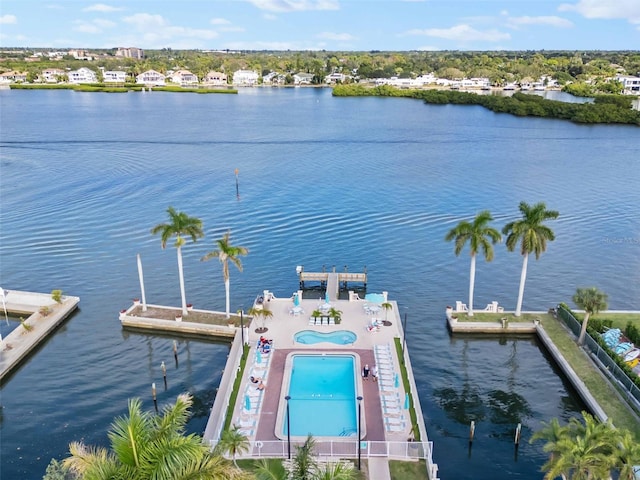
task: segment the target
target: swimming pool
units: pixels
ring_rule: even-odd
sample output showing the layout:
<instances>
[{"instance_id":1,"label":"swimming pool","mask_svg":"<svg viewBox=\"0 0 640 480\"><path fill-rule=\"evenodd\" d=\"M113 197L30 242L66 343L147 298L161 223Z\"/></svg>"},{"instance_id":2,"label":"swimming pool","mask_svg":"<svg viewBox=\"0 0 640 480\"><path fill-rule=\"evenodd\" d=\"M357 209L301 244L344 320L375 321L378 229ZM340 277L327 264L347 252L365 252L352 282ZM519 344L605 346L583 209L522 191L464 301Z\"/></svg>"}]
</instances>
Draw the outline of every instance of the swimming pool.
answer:
<instances>
[{"instance_id":1,"label":"swimming pool","mask_svg":"<svg viewBox=\"0 0 640 480\"><path fill-rule=\"evenodd\" d=\"M292 437L306 437L309 433L315 437L353 437L357 435L357 412L356 359L354 355L342 355L329 354L321 355L291 354L289 365L290 374L287 393L291 397L289 402L290 433ZM278 436L286 438L287 433L286 410L286 400L283 400L280 419L276 427Z\"/></svg>"},{"instance_id":2,"label":"swimming pool","mask_svg":"<svg viewBox=\"0 0 640 480\"><path fill-rule=\"evenodd\" d=\"M309 330L305 330L299 332L294 335L294 340L299 343L306 344L314 344L324 342L328 342L340 345L344 345L353 344L357 338L357 336L354 332L345 330L330 332L320 332Z\"/></svg>"}]
</instances>

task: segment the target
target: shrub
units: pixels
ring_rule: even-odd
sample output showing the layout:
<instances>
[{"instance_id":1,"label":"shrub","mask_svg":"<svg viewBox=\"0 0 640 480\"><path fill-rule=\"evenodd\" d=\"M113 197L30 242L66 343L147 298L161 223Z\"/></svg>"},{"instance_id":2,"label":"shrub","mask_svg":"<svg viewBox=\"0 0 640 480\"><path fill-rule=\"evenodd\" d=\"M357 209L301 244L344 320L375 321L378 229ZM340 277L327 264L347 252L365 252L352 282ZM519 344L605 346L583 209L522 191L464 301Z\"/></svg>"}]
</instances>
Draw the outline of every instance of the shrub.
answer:
<instances>
[{"instance_id":1,"label":"shrub","mask_svg":"<svg viewBox=\"0 0 640 480\"><path fill-rule=\"evenodd\" d=\"M62 303L62 297L63 291L58 289L54 290L52 290L51 294L51 298L57 303L59 304Z\"/></svg>"},{"instance_id":2,"label":"shrub","mask_svg":"<svg viewBox=\"0 0 640 480\"><path fill-rule=\"evenodd\" d=\"M637 346L640 346L640 330L633 322L628 322L625 331L627 338Z\"/></svg>"},{"instance_id":3,"label":"shrub","mask_svg":"<svg viewBox=\"0 0 640 480\"><path fill-rule=\"evenodd\" d=\"M46 306L42 306L39 310L39 313L43 316L48 316L51 312L52 311L50 307Z\"/></svg>"},{"instance_id":4,"label":"shrub","mask_svg":"<svg viewBox=\"0 0 640 480\"><path fill-rule=\"evenodd\" d=\"M20 323L26 332L28 332L32 331L34 327L32 325L25 323L25 322L24 318L20 317Z\"/></svg>"}]
</instances>

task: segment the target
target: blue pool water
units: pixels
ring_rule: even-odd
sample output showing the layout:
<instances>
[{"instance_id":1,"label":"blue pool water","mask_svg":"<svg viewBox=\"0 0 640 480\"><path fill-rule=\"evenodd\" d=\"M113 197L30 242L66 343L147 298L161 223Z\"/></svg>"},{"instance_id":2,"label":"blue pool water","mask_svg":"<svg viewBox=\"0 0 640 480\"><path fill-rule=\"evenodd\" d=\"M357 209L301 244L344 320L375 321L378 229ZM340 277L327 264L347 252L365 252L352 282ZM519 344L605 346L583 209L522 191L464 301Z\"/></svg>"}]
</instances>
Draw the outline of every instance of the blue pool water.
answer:
<instances>
[{"instance_id":1,"label":"blue pool water","mask_svg":"<svg viewBox=\"0 0 640 480\"><path fill-rule=\"evenodd\" d=\"M306 436L311 433L314 437L327 436L351 436L357 434L356 415L357 405L355 383L355 358L350 355L294 355L289 386L289 412L291 436ZM282 423L282 434L287 435L287 425L285 419Z\"/></svg>"},{"instance_id":2,"label":"blue pool water","mask_svg":"<svg viewBox=\"0 0 640 480\"><path fill-rule=\"evenodd\" d=\"M324 342L328 342L340 345L346 345L354 343L358 336L353 332L344 330L324 333L308 330L297 332L294 336L294 340L299 343L306 344L314 344Z\"/></svg>"}]
</instances>

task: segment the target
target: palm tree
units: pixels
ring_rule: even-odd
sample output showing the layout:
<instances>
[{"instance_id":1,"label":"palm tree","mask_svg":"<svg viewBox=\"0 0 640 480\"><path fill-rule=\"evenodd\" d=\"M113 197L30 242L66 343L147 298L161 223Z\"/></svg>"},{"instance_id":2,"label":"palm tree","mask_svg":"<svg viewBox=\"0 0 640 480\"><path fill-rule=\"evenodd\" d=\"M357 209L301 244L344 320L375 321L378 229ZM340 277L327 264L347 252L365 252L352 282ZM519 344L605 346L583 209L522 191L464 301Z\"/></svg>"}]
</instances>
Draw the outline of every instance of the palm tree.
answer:
<instances>
[{"instance_id":1,"label":"palm tree","mask_svg":"<svg viewBox=\"0 0 640 480\"><path fill-rule=\"evenodd\" d=\"M263 458L257 464L254 472L257 479L260 480L287 480L289 477L287 472L281 460L279 459L271 459Z\"/></svg>"},{"instance_id":2,"label":"palm tree","mask_svg":"<svg viewBox=\"0 0 640 480\"><path fill-rule=\"evenodd\" d=\"M250 252L247 248L240 246L234 246L230 244L230 230L220 239L215 241L219 249L208 253L202 257L201 261L207 261L213 258L218 258L222 265L226 296L226 318L230 318L230 291L229 268L228 264L230 260L237 268L241 273L243 269L242 263L238 256L242 255L246 255Z\"/></svg>"},{"instance_id":3,"label":"palm tree","mask_svg":"<svg viewBox=\"0 0 640 480\"><path fill-rule=\"evenodd\" d=\"M193 401L191 395L179 395L175 404L164 408L161 415L156 416L142 411L140 399L130 399L128 416L116 418L109 431L110 449L87 446L80 442L72 442L69 447L71 456L64 460L63 464L82 479L107 480L117 478L125 478L129 480L139 480L153 478L157 480L166 480L200 478L210 478L231 479L240 477L238 471L219 455L212 454L199 435L193 434L185 435L185 428Z\"/></svg>"},{"instance_id":4,"label":"palm tree","mask_svg":"<svg viewBox=\"0 0 640 480\"><path fill-rule=\"evenodd\" d=\"M185 236L189 236L195 242L204 235L202 228L202 221L195 217L190 217L183 212L177 212L171 205L167 210L170 219L169 223L161 223L152 228L151 233L154 235L161 233L161 244L163 249L165 248L168 240L175 235L176 241L174 245L177 249L177 253L183 315L188 315L185 291L183 270L181 248L186 243Z\"/></svg>"},{"instance_id":5,"label":"palm tree","mask_svg":"<svg viewBox=\"0 0 640 480\"><path fill-rule=\"evenodd\" d=\"M610 478L610 471L616 464L616 446L619 433L610 422L602 423L586 412L582 412L583 419L572 418L567 426L561 428L555 419L540 431L535 433L531 440L542 439L547 440L547 444L542 448L551 454L549 461L541 469L546 472L545 479L554 479L560 476L564 479L585 480Z\"/></svg>"},{"instance_id":6,"label":"palm tree","mask_svg":"<svg viewBox=\"0 0 640 480\"><path fill-rule=\"evenodd\" d=\"M558 443L568 436L569 431L567 426L561 426L557 418L553 418L549 423L543 422L543 428L533 434L530 440L530 444L538 440L543 440L546 442L543 448L544 451L550 453L550 462L553 462L556 456L559 452Z\"/></svg>"},{"instance_id":7,"label":"palm tree","mask_svg":"<svg viewBox=\"0 0 640 480\"><path fill-rule=\"evenodd\" d=\"M615 461L615 468L619 470L619 478L622 480L635 480L634 466L640 465L640 444L628 430L618 432L618 438L617 442L618 449L614 451Z\"/></svg>"},{"instance_id":8,"label":"palm tree","mask_svg":"<svg viewBox=\"0 0 640 480\"><path fill-rule=\"evenodd\" d=\"M555 239L554 231L542 223L546 220L555 219L559 216L559 212L551 210L547 210L545 203L540 202L532 206L523 201L518 205L523 218L509 223L503 228L502 233L507 236L506 243L508 251L513 251L520 241L520 249L523 256L523 263L517 305L515 315L517 317L521 315L522 302L527 271L528 257L530 253L535 253L536 261L545 250L546 252L546 243Z\"/></svg>"},{"instance_id":9,"label":"palm tree","mask_svg":"<svg viewBox=\"0 0 640 480\"><path fill-rule=\"evenodd\" d=\"M341 319L342 311L335 308L336 307L331 307L329 311L328 312L328 316L334 318L336 323L340 323Z\"/></svg>"},{"instance_id":10,"label":"palm tree","mask_svg":"<svg viewBox=\"0 0 640 480\"><path fill-rule=\"evenodd\" d=\"M455 240L455 253L457 257L460 254L466 243L469 242L471 259L470 274L468 316L473 316L473 295L474 291L476 256L481 249L487 262L492 261L494 256L493 244L501 241L501 236L498 231L488 225L493 219L489 211L485 210L478 213L472 223L466 221L462 221L455 227L449 231L445 238L446 241L450 241Z\"/></svg>"},{"instance_id":11,"label":"palm tree","mask_svg":"<svg viewBox=\"0 0 640 480\"><path fill-rule=\"evenodd\" d=\"M385 302L381 304L381 306L385 311L385 322L389 320L387 320L388 316L388 311L392 309L393 307L393 305L389 302Z\"/></svg>"},{"instance_id":12,"label":"palm tree","mask_svg":"<svg viewBox=\"0 0 640 480\"><path fill-rule=\"evenodd\" d=\"M222 453L231 453L234 465L239 469L239 467L236 461L236 455L239 453L244 453L249 451L250 446L247 437L240 432L240 427L235 425L230 429L224 431L221 436L216 448L219 448Z\"/></svg>"},{"instance_id":13,"label":"palm tree","mask_svg":"<svg viewBox=\"0 0 640 480\"><path fill-rule=\"evenodd\" d=\"M265 308L259 309L254 307L254 308L249 309L248 314L253 317L258 317L262 318L262 326L259 330L262 332L268 331L265 325L266 318L273 318L273 312L270 310Z\"/></svg>"},{"instance_id":14,"label":"palm tree","mask_svg":"<svg viewBox=\"0 0 640 480\"><path fill-rule=\"evenodd\" d=\"M573 301L577 306L585 311L585 313L578 340L578 344L581 345L584 341L586 334L588 321L591 315L597 314L598 312L607 308L607 303L608 295L594 287L589 288L578 288L573 297Z\"/></svg>"},{"instance_id":15,"label":"palm tree","mask_svg":"<svg viewBox=\"0 0 640 480\"><path fill-rule=\"evenodd\" d=\"M297 452L292 461L291 470L292 477L298 480L312 480L317 467L317 463L313 457L313 452L315 445L315 439L309 434L303 445L296 447Z\"/></svg>"}]
</instances>

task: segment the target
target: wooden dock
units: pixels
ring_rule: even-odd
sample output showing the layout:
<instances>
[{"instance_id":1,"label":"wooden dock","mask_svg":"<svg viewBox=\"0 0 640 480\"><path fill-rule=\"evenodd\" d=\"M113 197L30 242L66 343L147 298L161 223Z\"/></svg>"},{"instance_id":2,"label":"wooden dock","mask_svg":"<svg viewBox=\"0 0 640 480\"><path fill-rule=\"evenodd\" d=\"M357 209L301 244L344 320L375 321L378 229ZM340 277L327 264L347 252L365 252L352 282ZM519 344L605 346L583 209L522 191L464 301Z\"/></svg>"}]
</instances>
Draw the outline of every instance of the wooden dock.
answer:
<instances>
[{"instance_id":1,"label":"wooden dock","mask_svg":"<svg viewBox=\"0 0 640 480\"><path fill-rule=\"evenodd\" d=\"M345 267L345 272L336 272L335 265L330 272L326 272L324 266L322 272L305 272L303 267L299 266L297 270L301 290L305 288L305 282L320 282L321 287L326 287L332 297L335 290L336 299L340 288L347 290L349 282L362 283L366 289L367 281L366 266L363 273L347 272Z\"/></svg>"}]
</instances>

